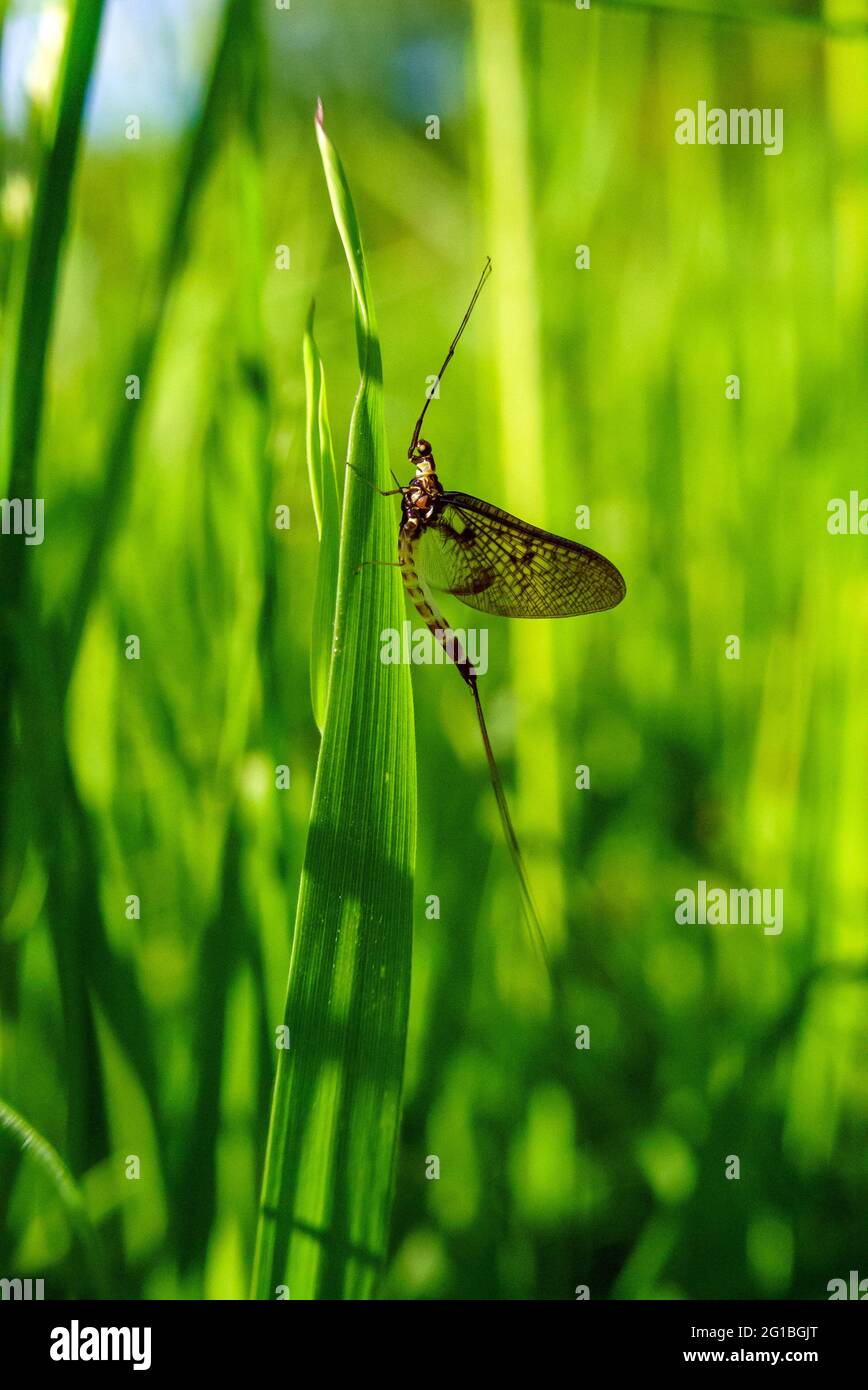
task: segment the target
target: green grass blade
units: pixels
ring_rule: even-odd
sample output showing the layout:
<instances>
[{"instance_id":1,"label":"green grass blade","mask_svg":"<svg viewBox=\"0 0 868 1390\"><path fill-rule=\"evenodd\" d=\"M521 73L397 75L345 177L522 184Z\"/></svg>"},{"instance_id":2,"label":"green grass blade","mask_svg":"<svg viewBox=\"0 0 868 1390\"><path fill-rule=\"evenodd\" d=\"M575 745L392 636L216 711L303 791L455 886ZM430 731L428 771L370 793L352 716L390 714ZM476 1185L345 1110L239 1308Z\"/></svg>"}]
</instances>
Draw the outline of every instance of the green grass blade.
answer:
<instances>
[{"instance_id":1,"label":"green grass blade","mask_svg":"<svg viewBox=\"0 0 868 1390\"><path fill-rule=\"evenodd\" d=\"M342 513L334 654L297 913L285 1017L291 1045L280 1052L272 1108L253 1285L256 1297L273 1297L282 1285L296 1298L369 1296L384 1255L394 1178L410 979L412 871L415 843L415 759L410 671L379 661L381 628L398 626L403 612L399 577L395 569L371 565L357 574L361 559L394 557L395 514L369 484L386 487L389 480L379 345L358 226L342 165L320 122L317 133L334 215L347 257L352 282L361 380L350 427L349 462Z\"/></svg>"},{"instance_id":2,"label":"green grass blade","mask_svg":"<svg viewBox=\"0 0 868 1390\"><path fill-rule=\"evenodd\" d=\"M103 1276L103 1264L98 1237L89 1217L81 1190L57 1150L14 1108L0 1098L0 1131L24 1153L32 1157L51 1184L68 1220L71 1231L80 1245L91 1286L90 1291L105 1297L105 1282Z\"/></svg>"},{"instance_id":3,"label":"green grass blade","mask_svg":"<svg viewBox=\"0 0 868 1390\"><path fill-rule=\"evenodd\" d=\"M125 368L147 383L157 352L171 294L184 268L190 251L190 226L197 203L219 147L227 91L232 90L232 76L237 57L237 46L245 25L250 23L251 0L234 0L226 6L200 111L190 136L175 201L141 323L133 339ZM121 518L132 482L135 433L142 415L124 400L119 406L106 452L106 471L100 504L95 510L93 529L70 607L64 675L67 682L72 673L90 607L98 586L103 562Z\"/></svg>"},{"instance_id":4,"label":"green grass blade","mask_svg":"<svg viewBox=\"0 0 868 1390\"><path fill-rule=\"evenodd\" d=\"M18 332L7 361L11 367L9 461L7 495L11 497L34 497L35 471L42 416L45 364L57 297L56 290L63 242L65 237L85 99L95 57L103 7L102 0L91 0L73 5L61 71L55 88L54 105L47 119L45 157L39 176L17 317L10 317ZM19 558L23 551L18 546L10 552Z\"/></svg>"},{"instance_id":5,"label":"green grass blade","mask_svg":"<svg viewBox=\"0 0 868 1390\"><path fill-rule=\"evenodd\" d=\"M323 729L334 632L335 605L337 589L340 500L328 413L323 365L313 334L314 308L312 304L306 327L303 347L306 395L306 450L311 489L320 543L314 604L310 669L312 706L319 730Z\"/></svg>"},{"instance_id":6,"label":"green grass blade","mask_svg":"<svg viewBox=\"0 0 868 1390\"><path fill-rule=\"evenodd\" d=\"M57 303L60 269L69 216L86 96L95 59L103 7L101 0L71 5L60 69L40 115L40 162L29 234L13 273L9 311L4 320L4 352L2 390L0 467L5 495L22 499L38 497L37 467L42 429L46 366ZM36 603L30 582L35 557L29 547L4 544L0 549L0 736L0 860L3 882L11 892L17 880L19 864L8 862L24 847L14 828L11 789L16 765L20 766L39 707L27 698L27 676L36 649ZM106 1138L100 1074L89 999L60 969L67 1047L81 1071L75 1099L88 1118L87 1130L70 1125L69 1157L74 1166L87 1166L88 1157L106 1148ZM15 702L22 713L20 739L15 730ZM38 778L38 795L47 790L48 776ZM64 921L64 942L73 940L68 920ZM72 970L82 971L79 951ZM57 803L50 808L57 825Z\"/></svg>"},{"instance_id":7,"label":"green grass blade","mask_svg":"<svg viewBox=\"0 0 868 1390\"><path fill-rule=\"evenodd\" d=\"M36 469L42 418L45 366L54 315L60 260L67 224L85 97L95 57L103 6L100 0L73 6L62 64L47 125L45 156L39 174L29 238L20 286L15 289L15 303L6 320L2 392L3 414L0 481L7 498L36 498ZM4 545L0 551L0 634L5 656L0 671L0 742L11 745L11 710L19 663L20 611L30 549L21 545ZM12 760L8 745L1 750L0 767L8 768ZM6 838L5 826L0 826L0 854ZM6 791L0 779L0 794Z\"/></svg>"}]
</instances>

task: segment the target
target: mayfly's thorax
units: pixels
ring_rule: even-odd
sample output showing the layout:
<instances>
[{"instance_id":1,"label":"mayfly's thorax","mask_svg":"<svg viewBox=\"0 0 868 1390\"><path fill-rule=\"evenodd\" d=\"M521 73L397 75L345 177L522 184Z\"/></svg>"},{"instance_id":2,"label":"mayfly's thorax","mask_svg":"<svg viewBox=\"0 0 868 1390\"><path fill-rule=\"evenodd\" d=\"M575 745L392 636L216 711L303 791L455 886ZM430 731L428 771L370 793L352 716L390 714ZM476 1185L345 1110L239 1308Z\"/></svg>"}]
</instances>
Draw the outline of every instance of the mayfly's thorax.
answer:
<instances>
[{"instance_id":1,"label":"mayfly's thorax","mask_svg":"<svg viewBox=\"0 0 868 1390\"><path fill-rule=\"evenodd\" d=\"M429 455L417 461L416 474L404 491L402 502L402 525L417 533L436 516L444 492L436 473L433 460Z\"/></svg>"}]
</instances>

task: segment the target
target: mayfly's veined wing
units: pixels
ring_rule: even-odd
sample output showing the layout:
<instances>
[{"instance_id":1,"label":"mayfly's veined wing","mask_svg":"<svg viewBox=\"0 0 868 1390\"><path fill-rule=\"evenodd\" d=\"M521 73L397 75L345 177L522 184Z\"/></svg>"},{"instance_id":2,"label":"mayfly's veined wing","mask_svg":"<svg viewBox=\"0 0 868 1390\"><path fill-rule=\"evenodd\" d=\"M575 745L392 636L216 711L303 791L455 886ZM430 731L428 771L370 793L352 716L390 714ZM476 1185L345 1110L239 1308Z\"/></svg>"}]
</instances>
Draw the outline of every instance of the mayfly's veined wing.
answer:
<instances>
[{"instance_id":1,"label":"mayfly's veined wing","mask_svg":"<svg viewBox=\"0 0 868 1390\"><path fill-rule=\"evenodd\" d=\"M482 612L509 617L544 618L576 616L611 609L623 599L627 588L619 570L602 555L584 546L535 527L486 502L463 493L446 492L441 510L427 525L417 545L418 570L425 582Z\"/></svg>"}]
</instances>

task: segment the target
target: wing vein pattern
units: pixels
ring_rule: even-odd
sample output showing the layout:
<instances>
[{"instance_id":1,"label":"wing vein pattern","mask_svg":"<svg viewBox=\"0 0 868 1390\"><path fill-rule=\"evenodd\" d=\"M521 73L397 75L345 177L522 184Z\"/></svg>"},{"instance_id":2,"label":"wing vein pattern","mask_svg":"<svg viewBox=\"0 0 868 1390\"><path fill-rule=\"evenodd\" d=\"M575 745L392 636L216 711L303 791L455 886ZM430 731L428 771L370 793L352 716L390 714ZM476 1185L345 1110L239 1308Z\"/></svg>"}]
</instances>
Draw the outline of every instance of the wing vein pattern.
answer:
<instances>
[{"instance_id":1,"label":"wing vein pattern","mask_svg":"<svg viewBox=\"0 0 868 1390\"><path fill-rule=\"evenodd\" d=\"M482 612L509 617L548 618L586 614L610 609L622 600L627 589L621 574L609 560L590 548L537 528L486 502L461 492L446 492L438 515L426 526L418 545L418 570L427 584Z\"/></svg>"}]
</instances>

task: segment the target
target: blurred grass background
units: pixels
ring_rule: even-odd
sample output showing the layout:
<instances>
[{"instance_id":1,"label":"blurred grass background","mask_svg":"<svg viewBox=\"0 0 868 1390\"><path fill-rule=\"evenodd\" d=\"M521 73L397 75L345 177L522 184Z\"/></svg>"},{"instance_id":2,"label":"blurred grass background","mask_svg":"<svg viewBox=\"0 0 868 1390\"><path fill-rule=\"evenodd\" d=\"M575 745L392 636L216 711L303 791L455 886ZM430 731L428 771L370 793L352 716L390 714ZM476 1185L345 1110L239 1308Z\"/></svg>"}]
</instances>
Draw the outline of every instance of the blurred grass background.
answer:
<instances>
[{"instance_id":1,"label":"blurred grass background","mask_svg":"<svg viewBox=\"0 0 868 1390\"><path fill-rule=\"evenodd\" d=\"M495 273L429 419L443 484L476 493L568 536L579 504L591 507L589 542L617 562L629 584L623 608L585 623L490 623L489 716L551 942L563 1004L551 1015L527 940L465 689L448 669L413 668L420 800L411 1025L391 1253L380 1288L389 1297L569 1298L581 1283L596 1297L824 1297L828 1281L864 1266L866 1245L866 829L868 573L864 538L827 534L826 503L865 484L866 16L860 4L686 6L516 1L272 4L108 0L55 288L42 413L20 416L37 434L35 496L45 497L46 543L13 554L3 536L3 749L0 1094L67 1163L102 1245L108 1291L120 1297L242 1297L248 1289L274 1057L319 740L308 688L317 537L305 466L302 332L314 295L337 457L343 459L357 373L345 264L330 214L311 119L319 95L348 170L364 235L383 348L386 417L395 467L486 252ZM64 6L7 5L2 34L2 494L14 496L14 382L38 376L38 335L20 305L51 130L52 60ZM55 1296L92 1292L89 1253L42 1166L0 1131L0 1274L43 1276ZM784 932L676 925L673 894L703 877L710 885L783 888ZM674 112L707 105L784 108L785 152L675 145ZM728 1154L741 1157L741 1181L723 1179ZM290 765L291 788L274 790L277 764ZM127 115L141 115L141 139L124 138ZM741 660L724 659L728 635L741 636ZM290 531L272 525L280 503L291 507ZM729 373L741 377L740 401L724 398ZM141 660L125 659L127 635L140 636ZM577 245L590 245L591 269L576 270ZM577 765L590 766L590 789L575 789Z\"/></svg>"}]
</instances>

